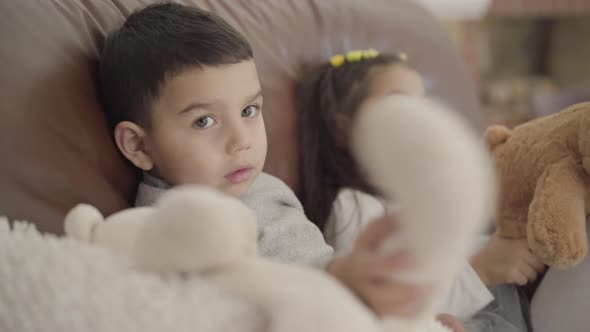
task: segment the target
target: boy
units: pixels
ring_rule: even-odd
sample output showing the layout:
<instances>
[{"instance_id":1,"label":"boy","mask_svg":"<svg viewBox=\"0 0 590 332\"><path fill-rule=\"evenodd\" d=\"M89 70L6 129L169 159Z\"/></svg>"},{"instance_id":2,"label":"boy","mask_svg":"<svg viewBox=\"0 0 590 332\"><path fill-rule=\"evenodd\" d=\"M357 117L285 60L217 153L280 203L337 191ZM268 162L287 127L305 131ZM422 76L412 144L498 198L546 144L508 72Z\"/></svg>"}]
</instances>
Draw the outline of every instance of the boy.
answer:
<instances>
[{"instance_id":1,"label":"boy","mask_svg":"<svg viewBox=\"0 0 590 332\"><path fill-rule=\"evenodd\" d=\"M124 156L144 173L144 179L137 191L136 205L151 205L167 188L182 184L204 184L239 198L256 212L259 224L259 250L262 255L288 262L303 263L323 267L347 286L378 314L411 314L417 311L425 294L424 287L385 282L394 270L406 268L410 263L405 253L383 258L374 252L379 240L393 230L393 224L388 218L373 223L361 237L350 255L332 259L333 249L326 244L320 231L305 217L301 205L291 190L279 180L262 172L267 146L262 110L263 99L250 45L239 33L220 18L199 9L170 3L159 3L140 10L129 16L123 26L108 37L101 55L99 73L100 93L108 119L113 127L116 145Z\"/></svg>"}]
</instances>

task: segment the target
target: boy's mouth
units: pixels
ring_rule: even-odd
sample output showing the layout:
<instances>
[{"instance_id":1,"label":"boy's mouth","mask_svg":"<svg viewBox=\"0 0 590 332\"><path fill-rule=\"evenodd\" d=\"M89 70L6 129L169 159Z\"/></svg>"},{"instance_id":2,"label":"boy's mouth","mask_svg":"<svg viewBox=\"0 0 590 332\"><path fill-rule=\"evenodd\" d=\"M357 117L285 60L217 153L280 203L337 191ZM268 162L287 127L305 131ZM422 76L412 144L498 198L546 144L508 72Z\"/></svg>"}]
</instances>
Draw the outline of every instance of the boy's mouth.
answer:
<instances>
[{"instance_id":1,"label":"boy's mouth","mask_svg":"<svg viewBox=\"0 0 590 332\"><path fill-rule=\"evenodd\" d=\"M251 166L243 166L229 173L224 176L230 183L235 184L243 182L249 180L252 175L253 171L253 167Z\"/></svg>"}]
</instances>

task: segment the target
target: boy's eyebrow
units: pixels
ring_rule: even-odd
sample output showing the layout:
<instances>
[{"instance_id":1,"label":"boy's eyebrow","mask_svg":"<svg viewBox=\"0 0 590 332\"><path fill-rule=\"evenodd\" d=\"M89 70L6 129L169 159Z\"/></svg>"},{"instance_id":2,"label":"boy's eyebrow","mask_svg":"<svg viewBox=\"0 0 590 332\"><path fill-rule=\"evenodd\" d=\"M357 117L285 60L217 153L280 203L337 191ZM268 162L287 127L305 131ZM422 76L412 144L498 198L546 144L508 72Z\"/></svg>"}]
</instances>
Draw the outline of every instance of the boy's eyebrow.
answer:
<instances>
[{"instance_id":1,"label":"boy's eyebrow","mask_svg":"<svg viewBox=\"0 0 590 332\"><path fill-rule=\"evenodd\" d=\"M178 115L181 115L192 110L197 109L211 109L215 102L209 103L198 102L194 102L192 103L191 103L185 107L180 111L179 111Z\"/></svg>"},{"instance_id":2,"label":"boy's eyebrow","mask_svg":"<svg viewBox=\"0 0 590 332\"><path fill-rule=\"evenodd\" d=\"M260 88L256 93L247 98L246 99L247 102L245 103L249 103L253 101L262 96L262 91Z\"/></svg>"},{"instance_id":3,"label":"boy's eyebrow","mask_svg":"<svg viewBox=\"0 0 590 332\"><path fill-rule=\"evenodd\" d=\"M194 102L192 103L191 103L185 107L180 111L179 111L178 115L181 115L189 111L196 109L211 109L217 102L206 103L202 102ZM261 96L262 96L262 90L260 89L256 93L246 98L246 103L249 103L255 100Z\"/></svg>"}]
</instances>

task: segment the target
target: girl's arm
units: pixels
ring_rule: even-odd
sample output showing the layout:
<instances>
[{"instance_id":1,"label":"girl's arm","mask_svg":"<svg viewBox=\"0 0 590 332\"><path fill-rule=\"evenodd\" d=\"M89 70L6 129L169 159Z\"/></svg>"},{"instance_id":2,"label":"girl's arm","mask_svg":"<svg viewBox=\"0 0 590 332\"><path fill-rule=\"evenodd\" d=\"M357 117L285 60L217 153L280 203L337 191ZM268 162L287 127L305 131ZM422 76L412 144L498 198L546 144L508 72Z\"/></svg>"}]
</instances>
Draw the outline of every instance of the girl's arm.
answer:
<instances>
[{"instance_id":1,"label":"girl's arm","mask_svg":"<svg viewBox=\"0 0 590 332\"><path fill-rule=\"evenodd\" d=\"M375 197L356 190L344 189L339 192L332 206L332 211L324 229L324 234L327 243L333 247L336 255L341 255L350 253L358 235L364 230L369 223L384 215L385 211L383 203Z\"/></svg>"}]
</instances>

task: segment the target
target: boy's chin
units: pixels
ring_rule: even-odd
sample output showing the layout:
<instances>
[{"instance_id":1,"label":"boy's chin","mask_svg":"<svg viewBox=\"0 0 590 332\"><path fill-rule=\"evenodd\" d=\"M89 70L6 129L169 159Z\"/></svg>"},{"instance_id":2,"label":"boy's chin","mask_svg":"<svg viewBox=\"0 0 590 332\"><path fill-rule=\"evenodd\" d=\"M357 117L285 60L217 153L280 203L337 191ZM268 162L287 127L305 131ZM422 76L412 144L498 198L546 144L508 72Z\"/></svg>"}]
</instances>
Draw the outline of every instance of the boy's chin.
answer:
<instances>
[{"instance_id":1,"label":"boy's chin","mask_svg":"<svg viewBox=\"0 0 590 332\"><path fill-rule=\"evenodd\" d=\"M225 194L238 198L239 198L247 193L253 181L249 180L244 182L235 184L231 184L227 187L222 190Z\"/></svg>"}]
</instances>

